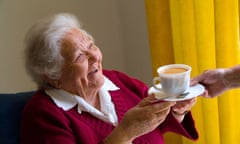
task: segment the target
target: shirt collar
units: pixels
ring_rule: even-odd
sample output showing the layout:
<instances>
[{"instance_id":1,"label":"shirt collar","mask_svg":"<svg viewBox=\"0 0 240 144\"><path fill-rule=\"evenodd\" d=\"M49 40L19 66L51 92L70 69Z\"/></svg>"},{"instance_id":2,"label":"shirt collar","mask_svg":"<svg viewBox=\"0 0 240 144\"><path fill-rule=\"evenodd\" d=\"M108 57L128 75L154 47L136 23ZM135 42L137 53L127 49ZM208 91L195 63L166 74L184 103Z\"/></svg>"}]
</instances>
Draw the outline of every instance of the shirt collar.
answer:
<instances>
[{"instance_id":1,"label":"shirt collar","mask_svg":"<svg viewBox=\"0 0 240 144\"><path fill-rule=\"evenodd\" d=\"M110 97L109 91L115 91L120 89L110 80L106 77L104 75L104 83L102 87L101 87L99 91L101 110L103 112L101 112L89 104L80 96L75 95L68 92L62 89L49 89L44 91L49 95L56 105L66 111L71 109L72 108L76 105L78 105L78 112L80 113L83 111L89 112L90 113L96 117L97 117L105 121L116 124L117 122L117 116L116 114L114 105L111 100L111 95Z\"/></svg>"},{"instance_id":2,"label":"shirt collar","mask_svg":"<svg viewBox=\"0 0 240 144\"><path fill-rule=\"evenodd\" d=\"M48 89L44 91L51 97L51 98L57 106L62 108L66 111L74 107L78 102L79 100L82 102L83 101L87 102L83 99L83 100L80 100L82 97L80 96L75 95L68 92L62 89ZM115 91L119 89L113 82L106 77L104 75L104 83L102 87L101 86L100 91ZM76 98L77 96L77 100Z\"/></svg>"}]
</instances>

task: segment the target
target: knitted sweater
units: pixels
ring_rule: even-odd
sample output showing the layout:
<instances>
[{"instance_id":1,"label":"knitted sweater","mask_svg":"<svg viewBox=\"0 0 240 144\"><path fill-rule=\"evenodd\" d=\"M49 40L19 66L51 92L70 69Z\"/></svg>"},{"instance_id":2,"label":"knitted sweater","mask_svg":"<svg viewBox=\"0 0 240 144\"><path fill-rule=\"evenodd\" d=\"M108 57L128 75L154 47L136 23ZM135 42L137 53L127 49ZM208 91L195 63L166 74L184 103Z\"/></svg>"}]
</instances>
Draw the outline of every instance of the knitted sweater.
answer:
<instances>
[{"instance_id":1,"label":"knitted sweater","mask_svg":"<svg viewBox=\"0 0 240 144\"><path fill-rule=\"evenodd\" d=\"M56 106L52 99L42 90L38 90L27 104L24 109L22 116L21 127L21 144L100 144L111 132L114 128L113 125L98 119L86 112L78 113L76 106L70 110L66 111ZM112 71L104 70L103 72L105 76L111 80L114 84L120 88L120 90L114 91L110 91L110 94L115 107L119 122L121 121L125 113L139 102L143 98L147 96L148 87L145 84L138 80L130 77L123 73L116 71ZM170 131L180 134L190 139L195 140L198 138L198 134L195 128L191 113L188 113L181 124L170 114L168 116L166 120L156 129L149 133L139 137L134 140L133 144L164 144L163 133Z\"/></svg>"}]
</instances>

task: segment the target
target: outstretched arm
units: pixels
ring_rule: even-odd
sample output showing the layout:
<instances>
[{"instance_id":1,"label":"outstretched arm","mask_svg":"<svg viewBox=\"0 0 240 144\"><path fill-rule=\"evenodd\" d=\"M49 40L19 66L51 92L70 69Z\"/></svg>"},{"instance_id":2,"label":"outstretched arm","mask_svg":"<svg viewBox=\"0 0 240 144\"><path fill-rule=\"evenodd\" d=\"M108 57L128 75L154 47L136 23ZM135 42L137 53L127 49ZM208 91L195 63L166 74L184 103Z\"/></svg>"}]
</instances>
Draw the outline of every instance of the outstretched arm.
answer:
<instances>
[{"instance_id":1,"label":"outstretched arm","mask_svg":"<svg viewBox=\"0 0 240 144\"><path fill-rule=\"evenodd\" d=\"M227 90L234 88L240 87L240 65L235 66L230 68L222 68L207 70L201 74L191 80L191 84L193 85L199 83L203 84L205 87L205 91L203 95L203 96L208 97L213 97L217 96L221 94Z\"/></svg>"}]
</instances>

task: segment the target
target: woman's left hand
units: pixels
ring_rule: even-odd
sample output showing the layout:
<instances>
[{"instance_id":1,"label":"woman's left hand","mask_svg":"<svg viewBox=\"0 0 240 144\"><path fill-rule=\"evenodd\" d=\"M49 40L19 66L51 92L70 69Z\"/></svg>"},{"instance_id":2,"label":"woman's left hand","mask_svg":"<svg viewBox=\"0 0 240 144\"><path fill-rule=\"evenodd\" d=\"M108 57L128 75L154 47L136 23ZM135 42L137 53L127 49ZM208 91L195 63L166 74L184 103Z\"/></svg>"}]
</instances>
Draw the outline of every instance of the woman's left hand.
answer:
<instances>
[{"instance_id":1,"label":"woman's left hand","mask_svg":"<svg viewBox=\"0 0 240 144\"><path fill-rule=\"evenodd\" d=\"M198 98L192 98L192 99L181 101L176 102L176 104L172 106L172 107L171 111L174 117L180 122L182 122L186 113L188 113L195 104L197 99Z\"/></svg>"}]
</instances>

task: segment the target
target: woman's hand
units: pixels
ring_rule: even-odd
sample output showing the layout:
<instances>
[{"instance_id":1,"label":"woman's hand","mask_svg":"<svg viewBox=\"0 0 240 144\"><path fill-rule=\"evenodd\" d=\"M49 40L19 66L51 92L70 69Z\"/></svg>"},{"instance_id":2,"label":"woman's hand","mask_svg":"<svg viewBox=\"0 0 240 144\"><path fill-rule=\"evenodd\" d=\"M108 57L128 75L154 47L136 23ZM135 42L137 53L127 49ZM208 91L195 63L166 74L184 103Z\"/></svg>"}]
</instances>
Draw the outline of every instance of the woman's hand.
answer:
<instances>
[{"instance_id":1,"label":"woman's hand","mask_svg":"<svg viewBox=\"0 0 240 144\"><path fill-rule=\"evenodd\" d=\"M125 115L122 120L105 141L105 143L110 143L114 141L114 143L118 142L118 144L125 144L130 143L137 137L147 133L153 130L163 122L166 118L169 113L171 108L175 103L176 102L162 102L164 101L158 102L154 95L155 94L152 94L144 99L138 104L134 107L129 110Z\"/></svg>"},{"instance_id":2,"label":"woman's hand","mask_svg":"<svg viewBox=\"0 0 240 144\"><path fill-rule=\"evenodd\" d=\"M178 121L179 122L181 123L182 122L184 118L186 113L188 113L195 104L197 99L196 97L188 100L180 101L176 102L176 104L172 106L171 112L173 115Z\"/></svg>"}]
</instances>

